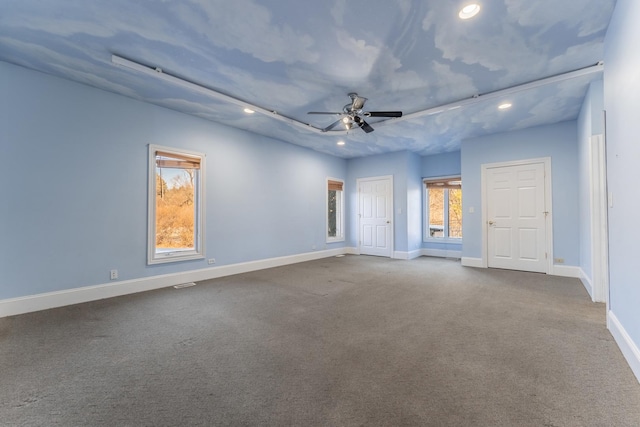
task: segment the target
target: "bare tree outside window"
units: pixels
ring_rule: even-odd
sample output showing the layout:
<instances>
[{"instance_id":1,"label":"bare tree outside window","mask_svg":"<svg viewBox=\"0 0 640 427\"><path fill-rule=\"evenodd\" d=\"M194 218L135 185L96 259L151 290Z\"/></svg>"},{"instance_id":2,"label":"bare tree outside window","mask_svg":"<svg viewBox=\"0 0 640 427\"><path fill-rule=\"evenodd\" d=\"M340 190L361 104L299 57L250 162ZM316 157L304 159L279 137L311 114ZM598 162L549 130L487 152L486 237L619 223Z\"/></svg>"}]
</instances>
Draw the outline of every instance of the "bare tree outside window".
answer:
<instances>
[{"instance_id":1,"label":"bare tree outside window","mask_svg":"<svg viewBox=\"0 0 640 427\"><path fill-rule=\"evenodd\" d=\"M160 187L160 191L156 198L156 247L162 249L194 249L195 222L194 187L194 169L175 169L171 170L172 177L169 184L162 178L162 168L158 168L157 181Z\"/></svg>"},{"instance_id":2,"label":"bare tree outside window","mask_svg":"<svg viewBox=\"0 0 640 427\"><path fill-rule=\"evenodd\" d=\"M448 179L437 179L425 180L427 204L426 205L426 214L428 229L426 237L435 239L450 238L462 238L462 191L460 178L450 178Z\"/></svg>"},{"instance_id":3,"label":"bare tree outside window","mask_svg":"<svg viewBox=\"0 0 640 427\"><path fill-rule=\"evenodd\" d=\"M448 229L449 233L448 236L452 238L462 238L462 189L448 189L449 197L449 225Z\"/></svg>"}]
</instances>

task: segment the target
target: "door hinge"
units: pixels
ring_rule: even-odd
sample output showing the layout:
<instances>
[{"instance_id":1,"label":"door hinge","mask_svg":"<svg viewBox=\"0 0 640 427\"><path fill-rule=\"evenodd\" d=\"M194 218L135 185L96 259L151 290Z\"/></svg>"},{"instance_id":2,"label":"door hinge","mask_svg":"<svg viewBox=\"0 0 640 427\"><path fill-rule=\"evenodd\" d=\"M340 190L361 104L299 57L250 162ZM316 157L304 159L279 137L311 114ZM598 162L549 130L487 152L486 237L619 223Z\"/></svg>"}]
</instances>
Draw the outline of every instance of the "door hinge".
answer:
<instances>
[{"instance_id":1,"label":"door hinge","mask_svg":"<svg viewBox=\"0 0 640 427\"><path fill-rule=\"evenodd\" d=\"M549 258L548 257L548 255L545 251L545 259Z\"/></svg>"}]
</instances>

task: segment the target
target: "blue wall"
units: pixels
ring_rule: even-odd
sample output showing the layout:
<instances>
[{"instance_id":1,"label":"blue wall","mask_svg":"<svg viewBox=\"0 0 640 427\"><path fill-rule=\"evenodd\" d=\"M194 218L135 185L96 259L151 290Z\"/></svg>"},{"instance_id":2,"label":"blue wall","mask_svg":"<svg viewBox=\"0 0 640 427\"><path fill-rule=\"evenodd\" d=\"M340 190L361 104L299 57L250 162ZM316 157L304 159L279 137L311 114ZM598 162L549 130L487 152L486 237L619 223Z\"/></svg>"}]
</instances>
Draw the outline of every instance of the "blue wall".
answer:
<instances>
[{"instance_id":1,"label":"blue wall","mask_svg":"<svg viewBox=\"0 0 640 427\"><path fill-rule=\"evenodd\" d=\"M422 195L423 197L421 170L422 158L418 155L414 153L408 153L407 172L407 228L408 251L411 252L420 249L422 245L422 228L423 220Z\"/></svg>"},{"instance_id":2,"label":"blue wall","mask_svg":"<svg viewBox=\"0 0 640 427\"><path fill-rule=\"evenodd\" d=\"M566 265L578 266L580 262L579 247L580 241L578 219L578 170L577 125L575 120L552 125L535 127L524 130L492 135L463 141L462 145L463 215L463 257L482 258L481 164L547 157L551 157L552 179L552 187L553 249L555 258L564 258ZM475 213L468 212L470 207L474 207Z\"/></svg>"},{"instance_id":3,"label":"blue wall","mask_svg":"<svg viewBox=\"0 0 640 427\"><path fill-rule=\"evenodd\" d=\"M579 117L577 121L578 143L579 193L579 223L580 245L580 266L587 279L591 282L593 278L592 263L591 230L591 224L592 218L590 202L591 196L590 184L591 180L590 141L591 136L604 133L603 96L603 80L598 80L591 84L585 97Z\"/></svg>"},{"instance_id":4,"label":"blue wall","mask_svg":"<svg viewBox=\"0 0 640 427\"><path fill-rule=\"evenodd\" d=\"M606 134L608 190L613 199L613 207L609 207L608 215L609 225L610 289L609 308L626 331L636 349L640 346L640 281L637 268L638 258L638 247L637 243L640 239L640 223L637 216L640 211L640 199L638 195L640 147L639 139L640 129L640 53L637 47L640 43L640 27L637 22L640 12L640 3L636 0L618 0L605 40L604 104L607 112ZM640 360L636 360L636 368L640 369ZM635 371L640 379L640 370Z\"/></svg>"},{"instance_id":5,"label":"blue wall","mask_svg":"<svg viewBox=\"0 0 640 427\"><path fill-rule=\"evenodd\" d=\"M201 260L150 266L146 266L147 218L147 144L152 143L204 152L207 157L206 196L206 258L215 258L218 265L310 252L314 244L317 249L341 247L344 243L326 245L326 177L346 178L347 161L286 143L182 114L8 64L0 62L0 158L4 159L0 173L0 231L2 238L0 258L0 299L10 298L109 282L109 269L118 269L121 280L206 268L207 260Z\"/></svg>"},{"instance_id":6,"label":"blue wall","mask_svg":"<svg viewBox=\"0 0 640 427\"><path fill-rule=\"evenodd\" d=\"M440 154L426 156L422 157L422 169L421 174L423 178L453 176L461 174L461 151L455 151Z\"/></svg>"}]
</instances>

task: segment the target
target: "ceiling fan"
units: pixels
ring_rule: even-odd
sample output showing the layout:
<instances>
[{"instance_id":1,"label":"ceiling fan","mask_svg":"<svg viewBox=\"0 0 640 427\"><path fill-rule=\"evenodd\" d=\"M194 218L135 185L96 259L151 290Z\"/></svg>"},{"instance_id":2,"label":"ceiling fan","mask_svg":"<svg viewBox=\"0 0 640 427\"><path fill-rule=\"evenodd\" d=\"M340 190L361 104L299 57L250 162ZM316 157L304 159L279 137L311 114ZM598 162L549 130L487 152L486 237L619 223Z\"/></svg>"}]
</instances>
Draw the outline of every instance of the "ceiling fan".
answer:
<instances>
[{"instance_id":1,"label":"ceiling fan","mask_svg":"<svg viewBox=\"0 0 640 427\"><path fill-rule=\"evenodd\" d=\"M354 124L360 127L364 132L369 133L374 130L364 119L364 117L401 117L403 113L400 111L362 111L367 98L361 97L355 93L350 93L348 94L352 101L343 107L343 112L308 112L308 114L320 114L337 115L342 117L328 126L322 129L323 133L329 131L342 122L346 129L350 130Z\"/></svg>"}]
</instances>

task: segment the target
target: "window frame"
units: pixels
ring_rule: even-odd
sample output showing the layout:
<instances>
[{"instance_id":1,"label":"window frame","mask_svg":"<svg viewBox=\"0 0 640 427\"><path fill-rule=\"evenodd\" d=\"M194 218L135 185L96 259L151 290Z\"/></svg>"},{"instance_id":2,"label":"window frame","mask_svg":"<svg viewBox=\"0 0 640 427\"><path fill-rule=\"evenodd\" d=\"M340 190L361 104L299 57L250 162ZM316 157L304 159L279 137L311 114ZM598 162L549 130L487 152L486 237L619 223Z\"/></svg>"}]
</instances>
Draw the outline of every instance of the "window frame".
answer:
<instances>
[{"instance_id":1,"label":"window frame","mask_svg":"<svg viewBox=\"0 0 640 427\"><path fill-rule=\"evenodd\" d=\"M326 243L345 242L345 207L344 203L345 197L345 183L343 179L327 177L325 183L325 211L326 229L325 231ZM339 218L336 214L336 236L334 237L329 236L329 187L331 181L342 183L342 189L340 192L339 207L340 205Z\"/></svg>"},{"instance_id":2,"label":"window frame","mask_svg":"<svg viewBox=\"0 0 640 427\"><path fill-rule=\"evenodd\" d=\"M205 181L206 155L199 152L179 148L148 144L148 211L147 222L148 228L147 251L147 264L150 265L200 259L205 258L205 199ZM171 251L158 253L156 249L156 152L161 152L182 157L197 159L200 165L199 171L196 175L194 182L194 208L195 214L194 249L188 250Z\"/></svg>"},{"instance_id":3,"label":"window frame","mask_svg":"<svg viewBox=\"0 0 640 427\"><path fill-rule=\"evenodd\" d=\"M423 181L423 209L424 213L423 218L423 242L436 243L462 243L464 237L449 237L449 189L445 189L443 203L443 214L444 222L443 231L444 237L434 237L430 236L430 223L429 200L429 190L426 185L428 182L439 181L450 181L454 180L462 182L461 175L452 175L450 176L444 176L424 178ZM464 192L462 196L464 198Z\"/></svg>"}]
</instances>

